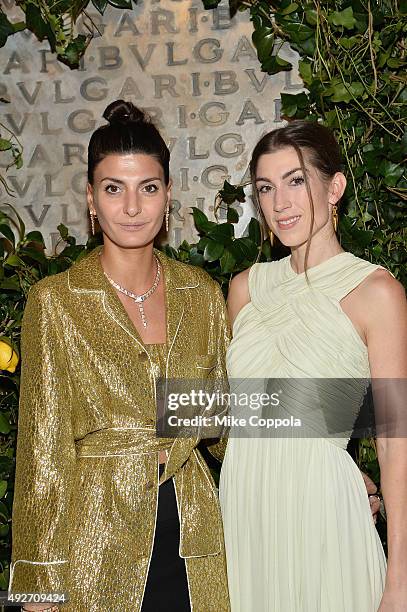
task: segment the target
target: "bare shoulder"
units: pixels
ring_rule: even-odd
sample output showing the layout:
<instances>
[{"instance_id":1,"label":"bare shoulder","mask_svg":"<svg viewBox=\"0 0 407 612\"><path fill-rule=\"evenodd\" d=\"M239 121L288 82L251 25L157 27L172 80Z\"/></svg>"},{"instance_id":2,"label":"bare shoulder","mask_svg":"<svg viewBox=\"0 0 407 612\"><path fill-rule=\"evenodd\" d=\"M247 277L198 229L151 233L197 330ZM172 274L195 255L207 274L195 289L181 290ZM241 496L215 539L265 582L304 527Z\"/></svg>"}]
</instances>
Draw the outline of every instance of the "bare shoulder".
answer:
<instances>
[{"instance_id":1,"label":"bare shoulder","mask_svg":"<svg viewBox=\"0 0 407 612\"><path fill-rule=\"evenodd\" d=\"M377 309L379 308L406 307L406 296L404 287L391 273L383 269L377 269L367 277L360 287L360 293L365 299L369 301L369 308Z\"/></svg>"},{"instance_id":2,"label":"bare shoulder","mask_svg":"<svg viewBox=\"0 0 407 612\"><path fill-rule=\"evenodd\" d=\"M251 301L250 299L248 279L249 279L250 267L234 277L230 284L227 303L230 321L233 323L238 313L245 305Z\"/></svg>"},{"instance_id":3,"label":"bare shoulder","mask_svg":"<svg viewBox=\"0 0 407 612\"><path fill-rule=\"evenodd\" d=\"M396 321L401 325L407 318L407 307L406 294L403 285L386 270L382 269L378 269L370 274L360 286L359 297L364 306L369 305L366 309L366 313L371 323L385 320L388 322L391 320Z\"/></svg>"}]
</instances>

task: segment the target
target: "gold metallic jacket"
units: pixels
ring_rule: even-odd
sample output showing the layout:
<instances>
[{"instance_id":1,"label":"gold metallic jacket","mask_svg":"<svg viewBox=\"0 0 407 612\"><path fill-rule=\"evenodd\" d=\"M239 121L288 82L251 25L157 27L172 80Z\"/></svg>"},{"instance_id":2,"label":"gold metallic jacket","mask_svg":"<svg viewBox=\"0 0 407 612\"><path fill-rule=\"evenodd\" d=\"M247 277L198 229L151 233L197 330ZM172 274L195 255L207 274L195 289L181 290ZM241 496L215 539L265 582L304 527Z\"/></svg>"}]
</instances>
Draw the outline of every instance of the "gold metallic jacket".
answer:
<instances>
[{"instance_id":1,"label":"gold metallic jacket","mask_svg":"<svg viewBox=\"0 0 407 612\"><path fill-rule=\"evenodd\" d=\"M72 612L127 612L140 610L153 546L158 494L158 451L167 448L168 460L161 481L174 477L181 526L180 555L185 558L191 603L193 612L223 612L229 609L222 526L217 494L210 472L196 447L198 440L189 438L161 439L155 437L155 369L148 352L115 292L105 278L96 249L66 272L41 280L30 292L23 321L22 340L23 361L13 521L13 549L9 591L15 592L67 593L71 601L62 609ZM172 260L156 250L163 267L167 304L167 347L166 377L174 378L226 377L224 359L229 333L223 298L219 287L204 271Z\"/></svg>"}]
</instances>

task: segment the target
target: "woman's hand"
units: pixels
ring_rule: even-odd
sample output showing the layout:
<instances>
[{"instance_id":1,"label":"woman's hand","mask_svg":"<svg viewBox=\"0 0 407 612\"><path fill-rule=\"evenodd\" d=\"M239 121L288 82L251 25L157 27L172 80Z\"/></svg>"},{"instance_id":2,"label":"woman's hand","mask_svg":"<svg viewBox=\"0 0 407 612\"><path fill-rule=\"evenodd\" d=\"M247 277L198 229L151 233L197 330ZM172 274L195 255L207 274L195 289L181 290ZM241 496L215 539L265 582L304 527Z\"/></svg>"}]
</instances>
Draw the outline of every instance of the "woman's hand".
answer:
<instances>
[{"instance_id":1,"label":"woman's hand","mask_svg":"<svg viewBox=\"0 0 407 612\"><path fill-rule=\"evenodd\" d=\"M377 487L368 475L362 471L361 472L366 487L369 499L372 514L375 524L377 520L377 515L380 510L381 506L381 500L377 493Z\"/></svg>"},{"instance_id":2,"label":"woman's hand","mask_svg":"<svg viewBox=\"0 0 407 612\"><path fill-rule=\"evenodd\" d=\"M385 588L381 602L379 607L378 612L406 612L407 608L407 585L405 584L397 588L393 587Z\"/></svg>"}]
</instances>

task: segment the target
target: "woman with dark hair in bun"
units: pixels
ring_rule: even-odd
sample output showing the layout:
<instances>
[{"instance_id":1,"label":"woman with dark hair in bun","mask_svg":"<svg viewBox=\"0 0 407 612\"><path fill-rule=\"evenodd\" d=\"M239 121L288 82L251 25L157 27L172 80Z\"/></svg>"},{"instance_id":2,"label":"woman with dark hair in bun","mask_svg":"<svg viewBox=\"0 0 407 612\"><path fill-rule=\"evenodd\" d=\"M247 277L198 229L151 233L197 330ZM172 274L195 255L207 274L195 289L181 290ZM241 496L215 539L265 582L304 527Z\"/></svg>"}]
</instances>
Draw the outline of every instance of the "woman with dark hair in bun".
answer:
<instances>
[{"instance_id":1,"label":"woman with dark hair in bun","mask_svg":"<svg viewBox=\"0 0 407 612\"><path fill-rule=\"evenodd\" d=\"M142 112L129 103L117 101L109 105L103 115L109 123L95 130L89 143L87 199L93 232L96 218L103 233L103 244L63 273L41 280L30 292L23 321L22 338L23 359L13 522L13 550L9 592L67 593L70 601L62 608L70 612L185 612L223 612L229 609L222 526L215 488L209 471L196 446L197 438L158 439L155 432L156 418L155 381L159 378L225 378L224 359L229 333L223 298L219 286L203 271L170 259L152 247L156 236L168 220L171 183L169 176L169 150L156 128ZM26 604L24 610L52 610L53 605Z\"/></svg>"}]
</instances>

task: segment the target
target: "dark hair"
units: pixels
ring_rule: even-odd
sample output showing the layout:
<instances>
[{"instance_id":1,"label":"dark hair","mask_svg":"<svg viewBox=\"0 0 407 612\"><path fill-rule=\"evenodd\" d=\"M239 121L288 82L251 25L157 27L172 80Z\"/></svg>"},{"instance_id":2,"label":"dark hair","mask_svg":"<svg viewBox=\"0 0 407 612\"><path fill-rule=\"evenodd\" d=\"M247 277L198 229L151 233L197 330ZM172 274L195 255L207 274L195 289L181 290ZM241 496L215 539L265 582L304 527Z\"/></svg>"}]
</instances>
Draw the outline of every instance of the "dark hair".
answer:
<instances>
[{"instance_id":1,"label":"dark hair","mask_svg":"<svg viewBox=\"0 0 407 612\"><path fill-rule=\"evenodd\" d=\"M297 153L303 174L311 208L311 221L305 257L305 270L309 252L314 221L314 205L311 191L305 168L303 152L306 153L311 164L320 174L322 179L327 181L333 177L336 173L341 171L341 156L339 146L331 130L316 122L297 120L290 122L287 126L276 129L264 135L254 148L250 164L250 170L253 192L253 199L265 223L260 206L255 182L256 176L256 171L259 159L263 154L272 153L286 147L293 147Z\"/></svg>"},{"instance_id":2,"label":"dark hair","mask_svg":"<svg viewBox=\"0 0 407 612\"><path fill-rule=\"evenodd\" d=\"M169 184L169 168L170 152L158 130L152 122L149 116L130 102L126 102L122 100L117 100L108 105L103 114L108 123L95 130L90 139L88 150L88 182L93 185L95 166L109 154L127 154L136 153L154 156L163 168L165 184Z\"/></svg>"}]
</instances>

